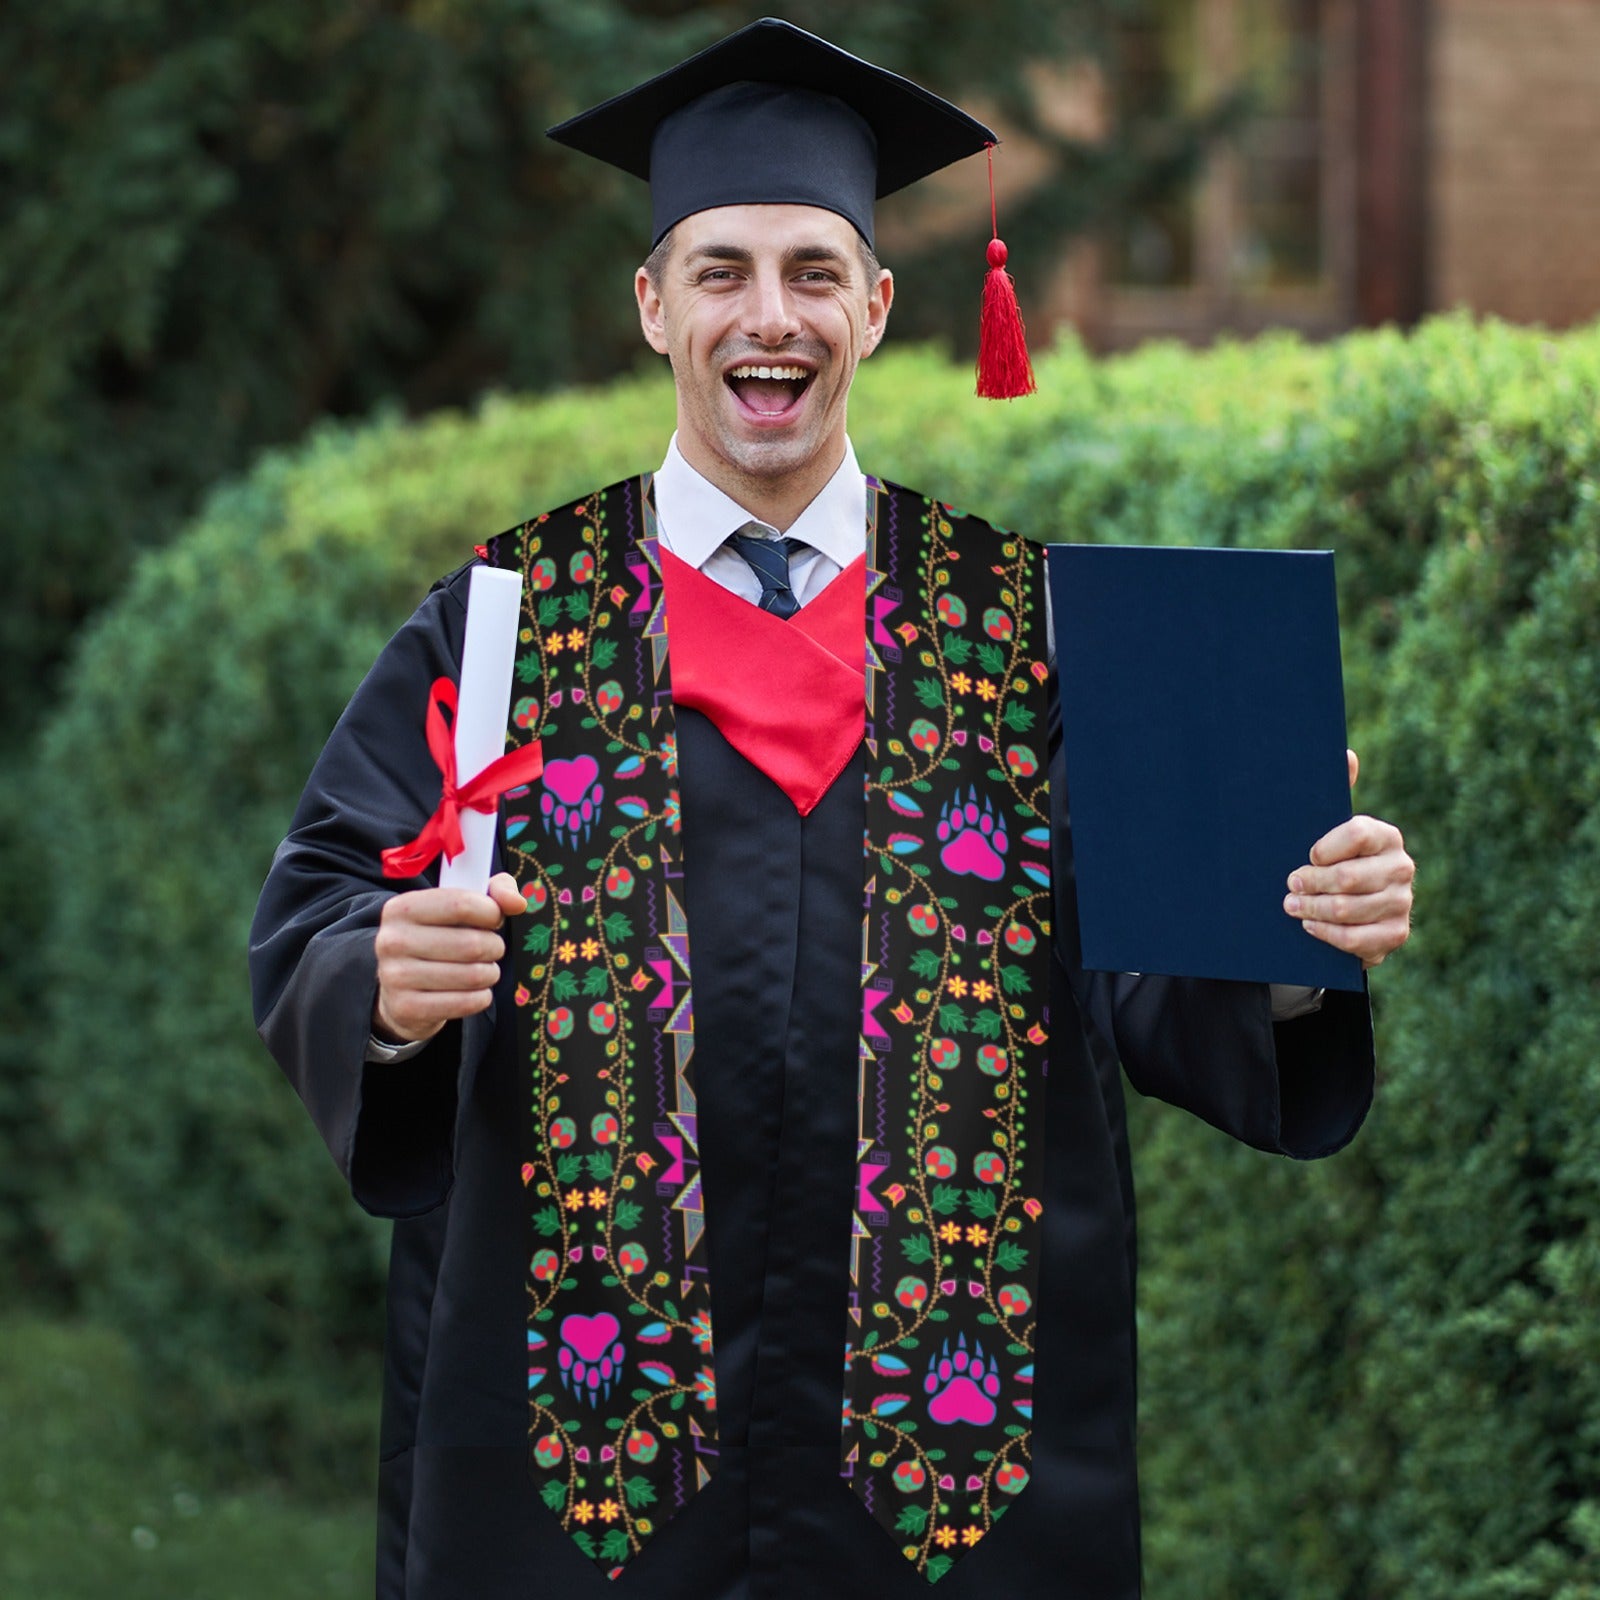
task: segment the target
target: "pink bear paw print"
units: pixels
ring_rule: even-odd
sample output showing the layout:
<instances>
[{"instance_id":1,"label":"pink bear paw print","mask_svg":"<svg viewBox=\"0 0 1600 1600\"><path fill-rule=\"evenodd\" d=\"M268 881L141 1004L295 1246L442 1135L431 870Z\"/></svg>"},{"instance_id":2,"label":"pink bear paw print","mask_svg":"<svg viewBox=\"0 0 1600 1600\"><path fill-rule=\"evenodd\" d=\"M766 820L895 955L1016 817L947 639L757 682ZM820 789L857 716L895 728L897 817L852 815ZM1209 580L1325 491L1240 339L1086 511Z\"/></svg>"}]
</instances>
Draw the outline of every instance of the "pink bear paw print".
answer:
<instances>
[{"instance_id":1,"label":"pink bear paw print","mask_svg":"<svg viewBox=\"0 0 1600 1600\"><path fill-rule=\"evenodd\" d=\"M963 1335L958 1335L957 1348L952 1352L946 1339L938 1357L931 1359L923 1387L930 1396L929 1415L934 1422L944 1425L966 1422L981 1427L993 1422L997 1414L996 1401L1001 1389L998 1367L977 1342L969 1353Z\"/></svg>"},{"instance_id":2,"label":"pink bear paw print","mask_svg":"<svg viewBox=\"0 0 1600 1600\"><path fill-rule=\"evenodd\" d=\"M991 803L986 799L979 805L975 786L964 803L957 792L955 799L942 807L935 834L942 844L941 862L952 873L975 876L991 882L1000 880L1005 874L1004 857L1008 849L1008 839L1003 821L996 818Z\"/></svg>"}]
</instances>

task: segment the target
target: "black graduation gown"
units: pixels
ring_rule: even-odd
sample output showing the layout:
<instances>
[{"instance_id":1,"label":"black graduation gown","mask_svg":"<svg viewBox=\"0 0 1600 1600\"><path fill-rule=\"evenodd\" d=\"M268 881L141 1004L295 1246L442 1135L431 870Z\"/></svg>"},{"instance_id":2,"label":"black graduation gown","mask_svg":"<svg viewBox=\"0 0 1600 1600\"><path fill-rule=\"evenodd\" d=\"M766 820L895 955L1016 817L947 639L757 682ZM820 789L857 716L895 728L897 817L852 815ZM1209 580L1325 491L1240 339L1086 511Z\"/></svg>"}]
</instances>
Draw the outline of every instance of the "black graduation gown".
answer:
<instances>
[{"instance_id":1,"label":"black graduation gown","mask_svg":"<svg viewBox=\"0 0 1600 1600\"><path fill-rule=\"evenodd\" d=\"M440 583L386 649L328 740L264 889L252 937L252 970L260 1031L302 1097L360 1204L395 1220L381 1469L378 1595L384 1600L526 1600L634 1595L654 1600L920 1600L927 1585L839 1478L842 1348L856 1121L863 784L853 764L806 819L697 712L678 711L686 901L693 952L701 1154L712 1278L720 1452L711 1485L650 1541L613 1587L538 1501L526 1456L525 1306L526 1200L519 1178L522 1074L513 1058L510 1002L445 1032L406 1064L363 1064L376 975L372 933L386 894L378 852L413 835L437 799L437 774L424 744L422 708L433 677L458 674L468 569ZM1134 1268L1132 1195L1118 1057L1136 1085L1261 1148L1309 1158L1339 1148L1363 1120L1374 1076L1366 997L1329 992L1319 1014L1275 1027L1265 986L1086 974L1077 969L1069 834L1062 814L1056 824L1058 953L1054 966L1032 1480L1005 1519L939 1583L940 1596L1131 1600L1140 1590L1134 1450Z\"/></svg>"}]
</instances>

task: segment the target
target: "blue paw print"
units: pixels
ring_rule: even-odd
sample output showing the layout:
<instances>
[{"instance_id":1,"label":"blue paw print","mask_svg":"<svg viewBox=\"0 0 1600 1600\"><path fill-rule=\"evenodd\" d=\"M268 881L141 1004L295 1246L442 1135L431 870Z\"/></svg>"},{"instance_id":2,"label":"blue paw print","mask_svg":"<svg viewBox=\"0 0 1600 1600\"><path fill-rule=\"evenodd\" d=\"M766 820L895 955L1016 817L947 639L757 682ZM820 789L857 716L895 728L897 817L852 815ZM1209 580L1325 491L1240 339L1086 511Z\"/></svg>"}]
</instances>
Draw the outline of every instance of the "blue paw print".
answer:
<instances>
[{"instance_id":1,"label":"blue paw print","mask_svg":"<svg viewBox=\"0 0 1600 1600\"><path fill-rule=\"evenodd\" d=\"M981 1427L993 1422L997 1414L996 1400L1001 1388L998 1364L986 1355L980 1343L975 1342L971 1352L966 1347L964 1335L959 1335L955 1351L951 1351L948 1340L944 1341L939 1355L931 1360L923 1388L930 1396L929 1415L934 1422L944 1425L966 1422Z\"/></svg>"},{"instance_id":2,"label":"blue paw print","mask_svg":"<svg viewBox=\"0 0 1600 1600\"><path fill-rule=\"evenodd\" d=\"M936 833L942 844L941 861L952 873L976 876L987 881L999 881L1004 875L1008 840L1003 821L997 819L991 804L986 798L980 805L975 786L964 803L957 792L955 799L942 807Z\"/></svg>"}]
</instances>

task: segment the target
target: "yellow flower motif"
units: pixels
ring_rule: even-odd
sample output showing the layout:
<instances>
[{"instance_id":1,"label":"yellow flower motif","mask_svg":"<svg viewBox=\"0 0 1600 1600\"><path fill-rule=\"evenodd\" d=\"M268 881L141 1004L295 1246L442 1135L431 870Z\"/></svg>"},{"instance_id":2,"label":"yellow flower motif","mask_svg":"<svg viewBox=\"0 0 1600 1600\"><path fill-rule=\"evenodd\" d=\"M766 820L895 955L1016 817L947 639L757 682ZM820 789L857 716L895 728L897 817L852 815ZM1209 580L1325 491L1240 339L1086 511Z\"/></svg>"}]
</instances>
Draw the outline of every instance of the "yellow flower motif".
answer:
<instances>
[{"instance_id":1,"label":"yellow flower motif","mask_svg":"<svg viewBox=\"0 0 1600 1600\"><path fill-rule=\"evenodd\" d=\"M968 1547L975 1546L983 1536L983 1530L973 1524L962 1530L961 1539Z\"/></svg>"},{"instance_id":2,"label":"yellow flower motif","mask_svg":"<svg viewBox=\"0 0 1600 1600\"><path fill-rule=\"evenodd\" d=\"M562 942L557 948L556 953L558 959L565 963L569 963L575 959L577 954L577 946L572 940Z\"/></svg>"},{"instance_id":3,"label":"yellow flower motif","mask_svg":"<svg viewBox=\"0 0 1600 1600\"><path fill-rule=\"evenodd\" d=\"M981 679L976 686L976 691L980 698L986 701L993 701L997 696L998 692L993 683L987 679Z\"/></svg>"},{"instance_id":4,"label":"yellow flower motif","mask_svg":"<svg viewBox=\"0 0 1600 1600\"><path fill-rule=\"evenodd\" d=\"M594 1506L588 1500L580 1500L572 1508L572 1518L585 1525L594 1518Z\"/></svg>"},{"instance_id":5,"label":"yellow flower motif","mask_svg":"<svg viewBox=\"0 0 1600 1600\"><path fill-rule=\"evenodd\" d=\"M966 1235L968 1243L975 1246L984 1244L988 1238L988 1230L977 1224L967 1226Z\"/></svg>"},{"instance_id":6,"label":"yellow flower motif","mask_svg":"<svg viewBox=\"0 0 1600 1600\"><path fill-rule=\"evenodd\" d=\"M956 692L964 694L970 692L972 685L972 679L964 672L957 671L951 678L951 686Z\"/></svg>"},{"instance_id":7,"label":"yellow flower motif","mask_svg":"<svg viewBox=\"0 0 1600 1600\"><path fill-rule=\"evenodd\" d=\"M602 1187L597 1186L589 1191L588 1199L591 1207L598 1210L606 1207L609 1198L608 1191Z\"/></svg>"},{"instance_id":8,"label":"yellow flower motif","mask_svg":"<svg viewBox=\"0 0 1600 1600\"><path fill-rule=\"evenodd\" d=\"M966 995L968 986L966 980L958 976L952 976L948 981L949 991L957 998L962 998Z\"/></svg>"},{"instance_id":9,"label":"yellow flower motif","mask_svg":"<svg viewBox=\"0 0 1600 1600\"><path fill-rule=\"evenodd\" d=\"M615 1521L620 1514L621 1508L615 1500L608 1498L601 1502L598 1508L598 1513L601 1519L608 1523Z\"/></svg>"},{"instance_id":10,"label":"yellow flower motif","mask_svg":"<svg viewBox=\"0 0 1600 1600\"><path fill-rule=\"evenodd\" d=\"M564 1204L567 1209L581 1209L585 1203L586 1197L584 1191L575 1189L567 1193L564 1198Z\"/></svg>"},{"instance_id":11,"label":"yellow flower motif","mask_svg":"<svg viewBox=\"0 0 1600 1600\"><path fill-rule=\"evenodd\" d=\"M957 1542L957 1534L955 1530L946 1525L939 1528L934 1535L935 1542L944 1548L949 1548Z\"/></svg>"},{"instance_id":12,"label":"yellow flower motif","mask_svg":"<svg viewBox=\"0 0 1600 1600\"><path fill-rule=\"evenodd\" d=\"M988 981L979 979L973 982L971 991L974 998L985 1004L994 997L996 990Z\"/></svg>"},{"instance_id":13,"label":"yellow flower motif","mask_svg":"<svg viewBox=\"0 0 1600 1600\"><path fill-rule=\"evenodd\" d=\"M592 938L586 938L580 946L580 951L584 959L592 961L599 955L601 947L597 941Z\"/></svg>"},{"instance_id":14,"label":"yellow flower motif","mask_svg":"<svg viewBox=\"0 0 1600 1600\"><path fill-rule=\"evenodd\" d=\"M574 627L567 635L568 649L575 653L583 648L585 640L583 631Z\"/></svg>"},{"instance_id":15,"label":"yellow flower motif","mask_svg":"<svg viewBox=\"0 0 1600 1600\"><path fill-rule=\"evenodd\" d=\"M959 1241L962 1231L961 1226L953 1222L946 1222L939 1228L939 1236L942 1241L948 1243L955 1243Z\"/></svg>"},{"instance_id":16,"label":"yellow flower motif","mask_svg":"<svg viewBox=\"0 0 1600 1600\"><path fill-rule=\"evenodd\" d=\"M545 650L551 654L558 654L564 647L564 636L559 632L553 632L546 639L544 643Z\"/></svg>"}]
</instances>

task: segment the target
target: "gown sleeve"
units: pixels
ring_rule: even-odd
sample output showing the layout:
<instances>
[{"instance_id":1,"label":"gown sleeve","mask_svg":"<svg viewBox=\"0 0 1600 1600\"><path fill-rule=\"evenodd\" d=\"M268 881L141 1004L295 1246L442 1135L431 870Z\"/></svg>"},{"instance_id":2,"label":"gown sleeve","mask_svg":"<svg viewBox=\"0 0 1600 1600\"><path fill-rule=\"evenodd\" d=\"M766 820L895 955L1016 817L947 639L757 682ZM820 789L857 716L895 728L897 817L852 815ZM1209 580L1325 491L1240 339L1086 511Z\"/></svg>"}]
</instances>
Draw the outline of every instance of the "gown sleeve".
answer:
<instances>
[{"instance_id":1,"label":"gown sleeve","mask_svg":"<svg viewBox=\"0 0 1600 1600\"><path fill-rule=\"evenodd\" d=\"M1052 694L1049 730L1057 949L1086 1022L1120 1060L1131 1084L1141 1093L1174 1104L1255 1148L1306 1160L1333 1153L1351 1140L1370 1107L1374 1084L1373 1038L1368 994L1327 990L1317 1011L1284 1023L1273 1022L1268 984L1097 972L1082 968L1065 769L1061 751L1059 707Z\"/></svg>"},{"instance_id":2,"label":"gown sleeve","mask_svg":"<svg viewBox=\"0 0 1600 1600\"><path fill-rule=\"evenodd\" d=\"M316 764L262 890L250 936L250 968L257 1029L305 1105L358 1203L376 1216L418 1216L441 1204L451 1188L459 1069L490 1031L483 1015L447 1027L414 1056L401 1062L369 1063L365 1057L377 984L375 934L384 901L402 889L425 886L383 878L380 851L414 837L438 801L440 780L424 735L428 689L437 676L459 677L468 565L440 582L384 650L343 713Z\"/></svg>"}]
</instances>

